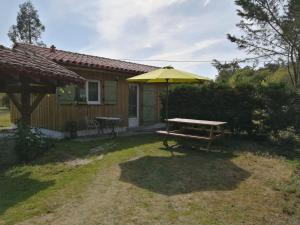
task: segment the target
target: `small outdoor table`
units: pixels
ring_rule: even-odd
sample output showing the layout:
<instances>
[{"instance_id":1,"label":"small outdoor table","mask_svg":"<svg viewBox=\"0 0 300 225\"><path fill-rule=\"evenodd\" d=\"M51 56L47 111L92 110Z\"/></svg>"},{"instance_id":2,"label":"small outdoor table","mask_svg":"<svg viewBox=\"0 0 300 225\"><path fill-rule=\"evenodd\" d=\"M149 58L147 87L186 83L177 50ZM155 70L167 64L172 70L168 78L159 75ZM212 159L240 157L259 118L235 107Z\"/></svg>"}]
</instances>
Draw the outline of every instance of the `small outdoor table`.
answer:
<instances>
[{"instance_id":1,"label":"small outdoor table","mask_svg":"<svg viewBox=\"0 0 300 225\"><path fill-rule=\"evenodd\" d=\"M95 118L99 125L98 130L99 128L99 133L101 132L102 136L104 133L104 128L112 129L111 130L110 136L111 134L114 138L115 137L117 136L116 127L119 126L121 119L116 117L97 117Z\"/></svg>"},{"instance_id":2,"label":"small outdoor table","mask_svg":"<svg viewBox=\"0 0 300 225\"><path fill-rule=\"evenodd\" d=\"M167 121L171 128L171 126L175 126L176 128L175 130L163 131L157 131L157 133L169 136L173 136L178 137L187 138L206 141L208 142L208 144L207 148L209 149L211 145L211 144L214 140L223 136L224 134L224 125L228 123L226 122L214 121L198 120L192 119L176 118L172 118L174 119L168 119ZM208 136L196 134L201 131L208 131Z\"/></svg>"}]
</instances>

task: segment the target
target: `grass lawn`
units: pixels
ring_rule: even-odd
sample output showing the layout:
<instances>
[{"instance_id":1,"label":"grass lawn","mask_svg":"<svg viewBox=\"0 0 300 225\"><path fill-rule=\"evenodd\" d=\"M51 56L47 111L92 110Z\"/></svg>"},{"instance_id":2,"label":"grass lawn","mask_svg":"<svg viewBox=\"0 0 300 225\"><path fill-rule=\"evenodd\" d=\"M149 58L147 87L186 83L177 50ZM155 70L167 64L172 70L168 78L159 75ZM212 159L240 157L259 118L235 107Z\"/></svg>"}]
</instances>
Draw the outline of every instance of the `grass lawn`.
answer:
<instances>
[{"instance_id":1,"label":"grass lawn","mask_svg":"<svg viewBox=\"0 0 300 225\"><path fill-rule=\"evenodd\" d=\"M295 169L300 166L298 154L289 154L285 157L278 155L286 152L281 149L274 149L269 146L245 140L228 140L212 147L222 151L207 152L194 149L196 144L184 142L173 148L173 155L163 147L160 137L153 135L141 135L143 136L120 137L114 140L72 141L61 141L57 143L56 147L39 160L29 165L19 165L12 168L4 169L0 173L0 224L53 224L57 225L64 224L72 225L77 224L152 225L156 224L189 225L197 225L201 224L210 225L260 224L265 225L300 225L300 208L299 171Z\"/></svg>"},{"instance_id":2,"label":"grass lawn","mask_svg":"<svg viewBox=\"0 0 300 225\"><path fill-rule=\"evenodd\" d=\"M10 118L10 113L8 109L3 107L0 107L0 129L5 127L9 127L11 125Z\"/></svg>"}]
</instances>

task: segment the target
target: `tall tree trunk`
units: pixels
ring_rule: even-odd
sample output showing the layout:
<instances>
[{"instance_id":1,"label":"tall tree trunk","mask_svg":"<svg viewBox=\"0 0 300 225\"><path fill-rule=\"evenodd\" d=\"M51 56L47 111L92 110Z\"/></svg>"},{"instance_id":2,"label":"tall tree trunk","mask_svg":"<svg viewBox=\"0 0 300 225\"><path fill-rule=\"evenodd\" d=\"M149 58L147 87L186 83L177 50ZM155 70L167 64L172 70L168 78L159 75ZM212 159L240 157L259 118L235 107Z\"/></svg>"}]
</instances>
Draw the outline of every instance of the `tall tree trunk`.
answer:
<instances>
[{"instance_id":1,"label":"tall tree trunk","mask_svg":"<svg viewBox=\"0 0 300 225\"><path fill-rule=\"evenodd\" d=\"M31 29L31 18L29 15L28 27L29 35L28 39L29 37L29 43L32 44L32 40Z\"/></svg>"},{"instance_id":2,"label":"tall tree trunk","mask_svg":"<svg viewBox=\"0 0 300 225\"><path fill-rule=\"evenodd\" d=\"M296 78L296 87L299 92L300 88L300 51L299 49L298 54L296 65L296 76L295 74Z\"/></svg>"},{"instance_id":3,"label":"tall tree trunk","mask_svg":"<svg viewBox=\"0 0 300 225\"><path fill-rule=\"evenodd\" d=\"M296 111L297 109L296 120L295 127L298 133L299 131L300 133L300 49L298 52L298 55L296 63L296 72L295 76L296 86Z\"/></svg>"}]
</instances>

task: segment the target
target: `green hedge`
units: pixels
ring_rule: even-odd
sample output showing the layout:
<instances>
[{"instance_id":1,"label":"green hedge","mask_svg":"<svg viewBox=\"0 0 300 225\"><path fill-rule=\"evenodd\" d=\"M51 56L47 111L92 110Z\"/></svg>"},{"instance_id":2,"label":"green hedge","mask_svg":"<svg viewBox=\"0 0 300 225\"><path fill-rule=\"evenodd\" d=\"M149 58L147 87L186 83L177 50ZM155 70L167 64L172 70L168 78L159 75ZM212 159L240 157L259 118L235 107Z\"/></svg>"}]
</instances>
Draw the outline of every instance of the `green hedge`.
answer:
<instances>
[{"instance_id":1,"label":"green hedge","mask_svg":"<svg viewBox=\"0 0 300 225\"><path fill-rule=\"evenodd\" d=\"M169 97L169 118L176 117L209 120L224 121L228 122L228 128L235 134L240 134L244 133L251 134L268 134L271 132L278 132L292 126L293 127L300 128L297 120L297 113L299 116L299 104L297 102L298 95L290 91L283 85L273 85L256 87L249 85L244 85L233 88L223 84L210 84L201 86L197 85L177 85L170 88ZM161 98L163 106L162 111L162 116L164 119L165 101L165 92Z\"/></svg>"}]
</instances>

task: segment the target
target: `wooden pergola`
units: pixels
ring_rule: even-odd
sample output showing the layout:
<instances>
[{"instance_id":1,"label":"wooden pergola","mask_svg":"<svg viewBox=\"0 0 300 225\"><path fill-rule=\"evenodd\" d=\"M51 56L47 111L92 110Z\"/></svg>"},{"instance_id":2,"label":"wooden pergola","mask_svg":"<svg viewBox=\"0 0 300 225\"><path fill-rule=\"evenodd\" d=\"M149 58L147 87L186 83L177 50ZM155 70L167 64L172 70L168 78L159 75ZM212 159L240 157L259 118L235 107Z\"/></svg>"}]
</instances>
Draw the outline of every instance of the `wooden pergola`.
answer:
<instances>
[{"instance_id":1,"label":"wooden pergola","mask_svg":"<svg viewBox=\"0 0 300 225\"><path fill-rule=\"evenodd\" d=\"M21 114L21 118L26 124L30 125L31 119L31 114L41 101L46 94L51 94L56 93L56 88L64 86L71 83L81 85L86 81L80 76L74 72L67 69L39 55L33 54L35 53L14 49L10 49L0 45L0 93L6 93L17 108Z\"/></svg>"}]
</instances>

